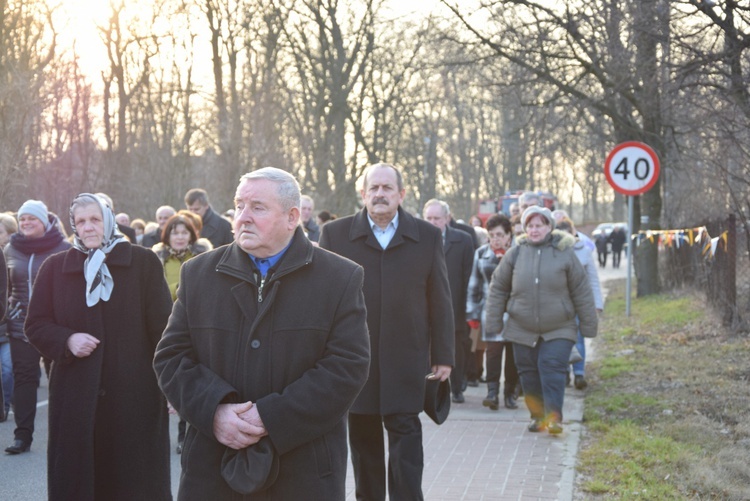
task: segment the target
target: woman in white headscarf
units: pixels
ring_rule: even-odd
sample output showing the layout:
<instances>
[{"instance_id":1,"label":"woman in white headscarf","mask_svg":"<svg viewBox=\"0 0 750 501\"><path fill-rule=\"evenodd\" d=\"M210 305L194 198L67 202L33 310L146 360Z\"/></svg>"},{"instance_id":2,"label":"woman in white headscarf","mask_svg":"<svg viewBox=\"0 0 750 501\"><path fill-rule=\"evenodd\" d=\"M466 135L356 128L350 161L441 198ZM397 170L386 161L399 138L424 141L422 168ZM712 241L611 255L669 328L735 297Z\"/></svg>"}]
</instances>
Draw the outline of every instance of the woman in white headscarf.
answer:
<instances>
[{"instance_id":1,"label":"woman in white headscarf","mask_svg":"<svg viewBox=\"0 0 750 501\"><path fill-rule=\"evenodd\" d=\"M40 269L29 310L26 327L29 340L41 353L53 360L50 383L48 466L48 499L105 500L171 500L168 419L166 403L158 387L152 364L154 352L171 310L171 299L159 259L149 250L130 244L117 229L112 211L101 198L90 194L81 194L74 199L70 209L71 223L74 233L74 248L48 259Z\"/></svg>"}]
</instances>

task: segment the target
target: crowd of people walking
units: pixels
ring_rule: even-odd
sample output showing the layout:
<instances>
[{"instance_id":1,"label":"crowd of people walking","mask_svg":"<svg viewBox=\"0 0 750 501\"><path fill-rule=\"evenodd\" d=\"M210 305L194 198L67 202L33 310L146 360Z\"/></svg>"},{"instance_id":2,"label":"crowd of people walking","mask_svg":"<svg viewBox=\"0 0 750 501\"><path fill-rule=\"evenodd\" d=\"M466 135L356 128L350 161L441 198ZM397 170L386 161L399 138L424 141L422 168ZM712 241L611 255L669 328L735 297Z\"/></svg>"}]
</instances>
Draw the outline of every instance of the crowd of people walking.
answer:
<instances>
[{"instance_id":1,"label":"crowd of people walking","mask_svg":"<svg viewBox=\"0 0 750 501\"><path fill-rule=\"evenodd\" d=\"M585 337L595 337L602 303L592 244L562 211L549 212L532 193L524 194L509 215L471 216L469 226L454 218L445 200L426 201L420 218L403 209L406 187L399 168L388 163L368 166L361 180L362 209L344 218L319 210L289 173L269 166L244 175L238 184L232 210L219 215L203 189L188 190L183 211L164 204L156 210L153 224L116 212L106 194L79 194L69 208L70 238L60 220L41 200L27 200L15 214L0 214L0 257L7 269L0 308L1 420L12 413L16 428L6 454L22 454L32 448L37 392L43 367L49 379L48 491L50 499L170 499L168 412L180 415L176 451L183 455L178 499L343 499L347 461L353 465L357 500L422 499L423 446L420 413L425 411L440 424L446 415L435 408L433 388L448 388L445 399L464 406L466 386L487 383L486 412L518 412L521 397L530 413L529 432L563 433L563 401L572 352L581 355L572 375L575 388L585 389Z\"/></svg>"}]
</instances>

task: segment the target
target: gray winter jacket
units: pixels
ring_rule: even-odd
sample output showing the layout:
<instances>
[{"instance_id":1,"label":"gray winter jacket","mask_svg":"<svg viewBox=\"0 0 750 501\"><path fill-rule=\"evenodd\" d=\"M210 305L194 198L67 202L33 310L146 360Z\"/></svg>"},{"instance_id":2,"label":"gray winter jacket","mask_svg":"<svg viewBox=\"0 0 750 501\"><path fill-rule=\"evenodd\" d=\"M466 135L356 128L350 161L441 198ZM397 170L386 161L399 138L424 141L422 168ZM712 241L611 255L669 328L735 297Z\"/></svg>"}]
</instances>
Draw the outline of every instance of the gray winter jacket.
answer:
<instances>
[{"instance_id":1,"label":"gray winter jacket","mask_svg":"<svg viewBox=\"0 0 750 501\"><path fill-rule=\"evenodd\" d=\"M499 332L505 327L504 336L505 340L534 347L539 340L568 339L575 342L577 337L576 315L580 320L580 329L584 337L595 337L597 333L597 315L592 290L585 271L572 249L576 240L569 233L554 230L539 244L532 243L524 236L519 238L516 246L509 251L493 273L488 299L485 305L486 327L489 332ZM507 324L503 325L503 315L507 310L508 316Z\"/></svg>"}]
</instances>

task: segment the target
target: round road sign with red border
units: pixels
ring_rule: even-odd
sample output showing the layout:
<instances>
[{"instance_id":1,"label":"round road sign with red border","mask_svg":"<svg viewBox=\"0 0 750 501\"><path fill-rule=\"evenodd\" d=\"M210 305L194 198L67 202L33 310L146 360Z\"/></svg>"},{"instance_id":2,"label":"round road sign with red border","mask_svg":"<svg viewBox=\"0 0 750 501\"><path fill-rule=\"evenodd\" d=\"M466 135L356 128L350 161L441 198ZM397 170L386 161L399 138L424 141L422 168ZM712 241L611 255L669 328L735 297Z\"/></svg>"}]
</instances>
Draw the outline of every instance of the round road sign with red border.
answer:
<instances>
[{"instance_id":1,"label":"round road sign with red border","mask_svg":"<svg viewBox=\"0 0 750 501\"><path fill-rule=\"evenodd\" d=\"M617 145L609 154L605 162L604 173L610 185L618 192L625 195L633 196L642 194L652 188L658 179L660 170L659 160L654 150L646 144L635 141L629 141Z\"/></svg>"}]
</instances>

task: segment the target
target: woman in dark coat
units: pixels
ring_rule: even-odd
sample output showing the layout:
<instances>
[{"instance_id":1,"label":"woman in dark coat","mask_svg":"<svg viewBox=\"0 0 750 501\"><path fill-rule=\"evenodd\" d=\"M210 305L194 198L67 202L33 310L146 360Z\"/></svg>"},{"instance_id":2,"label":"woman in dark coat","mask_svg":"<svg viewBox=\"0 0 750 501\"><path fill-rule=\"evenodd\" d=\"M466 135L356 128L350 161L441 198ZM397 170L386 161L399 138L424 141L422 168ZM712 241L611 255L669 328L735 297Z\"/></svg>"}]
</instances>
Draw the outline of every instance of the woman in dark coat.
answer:
<instances>
[{"instance_id":1,"label":"woman in dark coat","mask_svg":"<svg viewBox=\"0 0 750 501\"><path fill-rule=\"evenodd\" d=\"M19 231L13 234L4 251L10 282L8 311L6 315L7 323L7 332L10 338L10 342L14 389L13 393L15 426L13 443L5 449L6 454L15 455L29 451L33 440L34 426L37 403L37 391L40 381L40 353L29 343L24 330L24 323L33 285L42 264L49 256L70 248L57 226L57 218L49 213L45 204L37 200L27 200L18 210Z\"/></svg>"},{"instance_id":2,"label":"woman in dark coat","mask_svg":"<svg viewBox=\"0 0 750 501\"><path fill-rule=\"evenodd\" d=\"M47 260L39 272L26 324L28 338L40 352L53 360L50 381L48 465L48 491L50 500L171 500L168 419L166 402L159 389L152 366L153 355L171 310L170 296L159 260L153 252L131 244L117 231L112 211L99 197L82 193L72 202L71 223L75 235L74 248Z\"/></svg>"},{"instance_id":3,"label":"woman in dark coat","mask_svg":"<svg viewBox=\"0 0 750 501\"><path fill-rule=\"evenodd\" d=\"M509 219L501 213L488 217L487 226L489 242L476 250L468 290L466 308L466 317L472 328L481 328L484 307L489 290L492 274L509 248L512 237L512 227ZM482 404L492 410L499 410L499 396L500 378L503 368L503 353L505 353L505 377L504 400L505 407L509 409L518 409L515 393L519 378L514 358L512 344L504 339L501 333L482 331L482 339L487 343L487 381L488 393Z\"/></svg>"}]
</instances>

